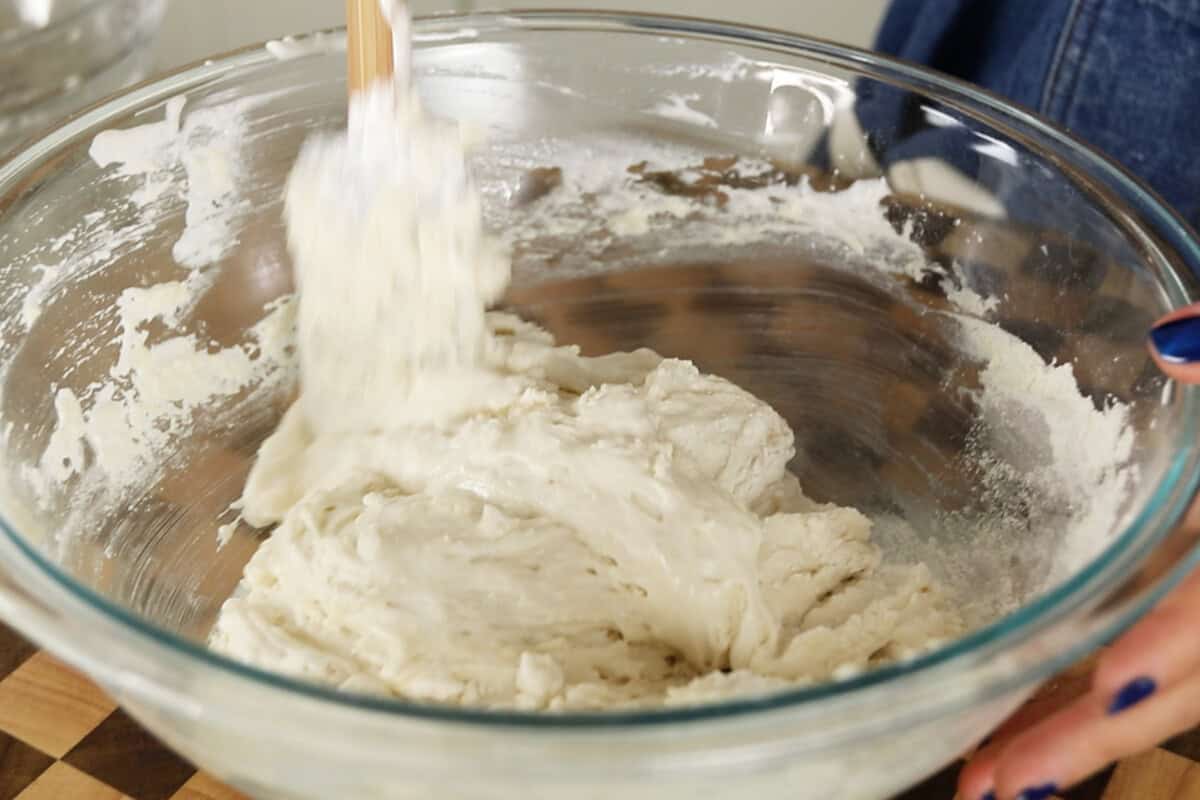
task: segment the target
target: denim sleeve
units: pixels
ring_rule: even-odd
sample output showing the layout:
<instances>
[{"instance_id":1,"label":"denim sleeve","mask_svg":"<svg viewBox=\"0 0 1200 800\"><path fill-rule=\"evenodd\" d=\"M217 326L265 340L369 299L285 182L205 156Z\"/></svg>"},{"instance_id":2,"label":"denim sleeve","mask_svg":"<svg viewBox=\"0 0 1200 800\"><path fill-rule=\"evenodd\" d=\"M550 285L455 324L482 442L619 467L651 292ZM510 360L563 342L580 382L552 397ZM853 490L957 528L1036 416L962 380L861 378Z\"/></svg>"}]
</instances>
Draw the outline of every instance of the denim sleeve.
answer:
<instances>
[{"instance_id":1,"label":"denim sleeve","mask_svg":"<svg viewBox=\"0 0 1200 800\"><path fill-rule=\"evenodd\" d=\"M880 51L922 64L984 87L1038 111L1110 155L1146 181L1194 225L1200 225L1200 0L893 0L876 41ZM864 99L857 110L865 128L894 131L889 141L870 143L882 165L944 150L935 131L925 129L899 94ZM970 172L971 164L955 165Z\"/></svg>"}]
</instances>

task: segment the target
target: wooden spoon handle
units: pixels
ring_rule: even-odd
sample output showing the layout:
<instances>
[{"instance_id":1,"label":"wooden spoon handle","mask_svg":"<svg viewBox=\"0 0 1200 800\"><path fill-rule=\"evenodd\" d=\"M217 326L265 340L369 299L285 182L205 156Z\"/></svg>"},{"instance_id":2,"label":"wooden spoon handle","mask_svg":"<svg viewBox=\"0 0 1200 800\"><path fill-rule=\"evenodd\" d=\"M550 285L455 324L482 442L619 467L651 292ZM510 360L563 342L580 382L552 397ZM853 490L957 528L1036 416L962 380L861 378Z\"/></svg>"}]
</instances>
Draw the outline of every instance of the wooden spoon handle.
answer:
<instances>
[{"instance_id":1,"label":"wooden spoon handle","mask_svg":"<svg viewBox=\"0 0 1200 800\"><path fill-rule=\"evenodd\" d=\"M377 80L390 78L394 70L392 39L392 31L382 12L379 0L347 0L347 26L348 86L351 93L359 91Z\"/></svg>"}]
</instances>

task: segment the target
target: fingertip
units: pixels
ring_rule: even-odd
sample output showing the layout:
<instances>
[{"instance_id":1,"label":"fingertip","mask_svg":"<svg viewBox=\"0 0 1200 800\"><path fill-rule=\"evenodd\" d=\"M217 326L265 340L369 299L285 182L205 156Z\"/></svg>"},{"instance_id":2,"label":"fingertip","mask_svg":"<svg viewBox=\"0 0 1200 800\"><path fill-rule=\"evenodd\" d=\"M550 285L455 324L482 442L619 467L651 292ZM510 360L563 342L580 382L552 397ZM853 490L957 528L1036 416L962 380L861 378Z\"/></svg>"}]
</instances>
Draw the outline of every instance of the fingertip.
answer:
<instances>
[{"instance_id":1,"label":"fingertip","mask_svg":"<svg viewBox=\"0 0 1200 800\"><path fill-rule=\"evenodd\" d=\"M1177 363L1164 359L1157 350L1154 342L1151 338L1148 348L1155 363L1161 372L1171 379L1183 384L1200 384L1200 364Z\"/></svg>"},{"instance_id":2,"label":"fingertip","mask_svg":"<svg viewBox=\"0 0 1200 800\"><path fill-rule=\"evenodd\" d=\"M1156 321L1148 336L1148 345L1155 362L1164 373L1176 380L1187 383L1200 383L1200 302L1177 310Z\"/></svg>"},{"instance_id":3,"label":"fingertip","mask_svg":"<svg viewBox=\"0 0 1200 800\"><path fill-rule=\"evenodd\" d=\"M1053 797L1059 793L1059 787L1053 783L1045 783L1034 786L1025 787L1018 796L1018 800L1053 800Z\"/></svg>"},{"instance_id":4,"label":"fingertip","mask_svg":"<svg viewBox=\"0 0 1200 800\"><path fill-rule=\"evenodd\" d=\"M1200 665L1200 640L1193 635L1196 616L1200 608L1189 601L1190 593L1180 592L1161 604L1112 645L1099 660L1092 680L1092 692L1099 704L1107 706L1108 713L1118 713L1138 704L1161 689L1168 688L1193 674Z\"/></svg>"},{"instance_id":5,"label":"fingertip","mask_svg":"<svg viewBox=\"0 0 1200 800\"><path fill-rule=\"evenodd\" d=\"M1005 749L1003 756L994 768L994 784L1000 797L1018 797L1032 789L1056 785L1067 786L1089 770L1082 771L1072 747L1064 747L1063 743L1073 743L1076 737L1085 732L1092 721L1103 718L1103 709L1095 709L1090 702L1082 700L1040 723L1017 738Z\"/></svg>"},{"instance_id":6,"label":"fingertip","mask_svg":"<svg viewBox=\"0 0 1200 800\"><path fill-rule=\"evenodd\" d=\"M974 753L968 756L958 779L958 795L964 800L982 800L995 791L997 766L1009 759L1008 748L1047 719L1051 718L1089 694L1091 687L1091 668L1080 670L1078 675L1066 674L1046 685L1036 696L1021 707L987 738Z\"/></svg>"},{"instance_id":7,"label":"fingertip","mask_svg":"<svg viewBox=\"0 0 1200 800\"><path fill-rule=\"evenodd\" d=\"M1157 328L1180 319L1191 317L1200 317L1200 302L1197 302L1178 308L1164 315L1155 321L1152 327Z\"/></svg>"},{"instance_id":8,"label":"fingertip","mask_svg":"<svg viewBox=\"0 0 1200 800\"><path fill-rule=\"evenodd\" d=\"M1003 744L995 743L982 748L971 757L961 771L958 780L958 796L964 800L977 800L994 796L993 788L995 768L1003 748Z\"/></svg>"}]
</instances>

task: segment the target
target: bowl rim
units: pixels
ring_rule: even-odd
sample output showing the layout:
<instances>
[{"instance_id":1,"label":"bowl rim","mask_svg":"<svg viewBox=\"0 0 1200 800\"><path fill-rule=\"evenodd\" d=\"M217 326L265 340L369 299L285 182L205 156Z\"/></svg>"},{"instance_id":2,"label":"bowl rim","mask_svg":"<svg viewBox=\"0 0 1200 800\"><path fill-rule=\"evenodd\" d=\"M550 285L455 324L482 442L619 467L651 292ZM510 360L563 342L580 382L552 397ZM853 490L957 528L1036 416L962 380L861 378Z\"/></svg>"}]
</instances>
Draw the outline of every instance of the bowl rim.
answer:
<instances>
[{"instance_id":1,"label":"bowl rim","mask_svg":"<svg viewBox=\"0 0 1200 800\"><path fill-rule=\"evenodd\" d=\"M982 656L1028 639L1079 609L1096 605L1112 588L1103 579L1126 577L1181 520L1200 485L1200 389L1182 386L1185 424L1180 444L1160 482L1139 511L1089 564L1037 599L994 622L909 661L886 665L847 679L688 707L589 712L554 712L452 707L358 694L246 665L154 624L74 580L18 533L0 508L0 532L45 577L140 639L233 677L340 707L406 718L536 729L640 727L743 717L756 712L798 709L826 700L849 699L890 682L929 674L937 667ZM783 51L859 72L874 80L896 79L945 100L966 101L975 115L994 128L1015 124L1059 147L1122 198L1130 227L1145 234L1153 230L1194 271L1200 274L1200 240L1172 208L1126 169L1039 115L985 90L912 63L851 46L767 28L678 16L583 10L524 10L449 13L417 18L413 27L418 47L455 38L446 34L472 32L473 36L527 30L667 36ZM261 42L153 78L84 109L0 163L0 190L6 190L25 173L23 168L89 129L157 98L163 98L235 71L276 61ZM1060 652L1021 673L986 681L988 691L998 692L1045 678L1131 623L1200 562L1200 546L1180 559L1166 579L1128 604L1099 627L1083 633ZM313 50L295 58L319 57L344 47L343 27L288 37L297 44L313 43ZM1187 301L1195 286L1168 262L1163 289L1177 303Z\"/></svg>"}]
</instances>

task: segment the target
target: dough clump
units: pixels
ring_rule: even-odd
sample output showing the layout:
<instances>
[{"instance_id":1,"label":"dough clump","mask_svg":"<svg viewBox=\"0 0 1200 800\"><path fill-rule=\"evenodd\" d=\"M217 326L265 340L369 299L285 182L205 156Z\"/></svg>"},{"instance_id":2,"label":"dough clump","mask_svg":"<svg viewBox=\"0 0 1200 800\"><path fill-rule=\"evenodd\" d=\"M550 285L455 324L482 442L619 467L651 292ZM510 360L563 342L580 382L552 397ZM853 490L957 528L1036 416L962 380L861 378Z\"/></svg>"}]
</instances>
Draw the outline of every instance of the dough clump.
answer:
<instances>
[{"instance_id":1,"label":"dough clump","mask_svg":"<svg viewBox=\"0 0 1200 800\"><path fill-rule=\"evenodd\" d=\"M699 702L815 681L913 654L960 631L959 618L924 566L884 565L865 516L852 509L810 502L786 467L794 453L792 431L770 407L729 382L645 350L590 359L515 316L488 313L486 368L507 388L505 404L478 411L452 423L322 434L309 424L298 402L262 448L245 492L243 516L254 525L279 525L249 563L239 592L225 604L211 641L218 650L255 665L342 687L423 701L527 709L595 709Z\"/></svg>"}]
</instances>

